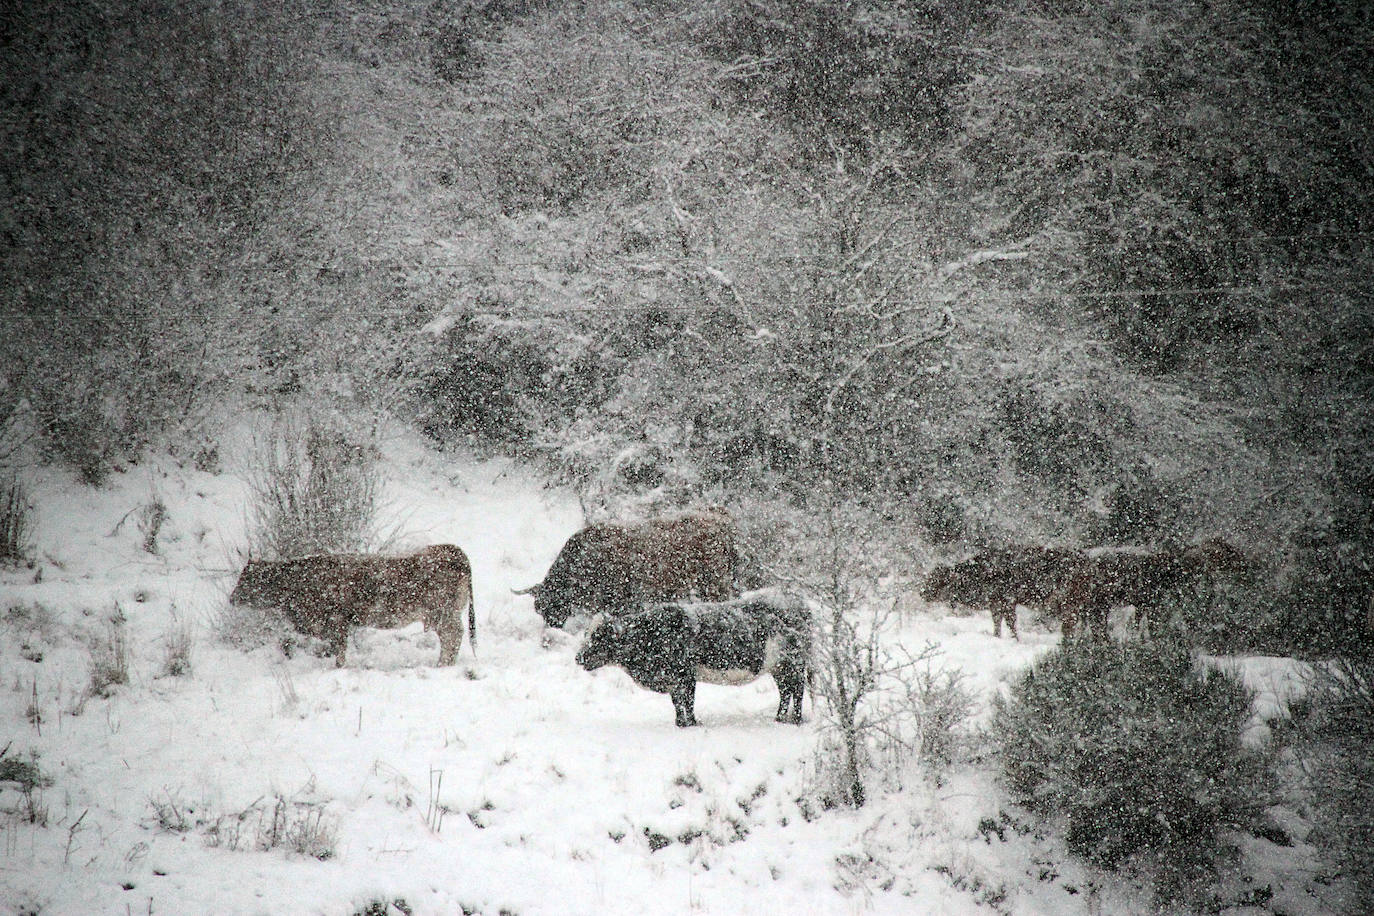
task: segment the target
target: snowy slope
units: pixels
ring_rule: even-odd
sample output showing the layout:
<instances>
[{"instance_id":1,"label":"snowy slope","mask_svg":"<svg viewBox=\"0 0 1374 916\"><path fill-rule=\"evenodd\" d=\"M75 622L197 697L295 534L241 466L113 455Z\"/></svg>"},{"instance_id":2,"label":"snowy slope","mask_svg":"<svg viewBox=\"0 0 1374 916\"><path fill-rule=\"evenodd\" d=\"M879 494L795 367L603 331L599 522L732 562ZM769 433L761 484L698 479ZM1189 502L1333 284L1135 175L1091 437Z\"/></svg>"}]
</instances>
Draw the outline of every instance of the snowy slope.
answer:
<instances>
[{"instance_id":1,"label":"snowy slope","mask_svg":"<svg viewBox=\"0 0 1374 916\"><path fill-rule=\"evenodd\" d=\"M1072 913L1142 911L1141 893L1066 862L1055 841L1006 816L988 764L958 770L938 789L915 774L858 812L816 812L804 799L814 778L815 709L800 729L772 722L776 694L768 678L741 688L700 687L697 729L677 730L668 698L637 689L618 669L588 674L574 666L575 637L545 634L529 600L509 591L535 582L581 519L576 501L506 461L454 460L401 435L388 445L388 515L410 543L457 542L472 558L479 629L476 658L465 642L458 666L436 669L437 641L419 628L358 633L344 669L304 652L287 659L273 643L245 651L218 638L243 539L245 488L232 474L209 475L157 460L131 469L100 491L81 487L60 469L42 468L28 480L37 511L38 568L0 572L0 744L35 758L52 783L26 799L13 784L0 789L0 913L354 913L376 902L405 901L391 913ZM911 619L904 637L914 646L935 639L945 664L963 668L984 700L1058 636L1024 625L1022 643L992 640L986 619L930 616ZM131 683L86 699L91 640L110 634L112 615L127 621ZM193 670L180 677L163 674L167 642L186 624L194 629ZM155 556L144 551L136 510L157 495L169 508ZM1297 874L1284 887L1293 913L1324 912ZM1255 667L1282 692L1289 670L1277 663Z\"/></svg>"}]
</instances>

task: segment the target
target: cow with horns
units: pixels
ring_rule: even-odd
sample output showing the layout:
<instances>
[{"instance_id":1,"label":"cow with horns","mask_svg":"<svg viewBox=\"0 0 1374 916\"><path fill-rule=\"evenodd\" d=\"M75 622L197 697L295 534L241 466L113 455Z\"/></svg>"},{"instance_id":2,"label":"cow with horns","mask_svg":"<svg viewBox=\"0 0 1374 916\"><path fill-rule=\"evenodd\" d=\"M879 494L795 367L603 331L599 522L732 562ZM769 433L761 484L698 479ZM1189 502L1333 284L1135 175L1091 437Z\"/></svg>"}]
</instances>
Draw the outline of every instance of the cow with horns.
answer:
<instances>
[{"instance_id":1,"label":"cow with horns","mask_svg":"<svg viewBox=\"0 0 1374 916\"><path fill-rule=\"evenodd\" d=\"M633 612L648 604L680 600L724 601L735 595L738 564L734 526L725 510L711 509L632 523L594 523L570 536L540 583L514 593L534 595L535 609L549 627L563 627L573 615L622 614Z\"/></svg>"}]
</instances>

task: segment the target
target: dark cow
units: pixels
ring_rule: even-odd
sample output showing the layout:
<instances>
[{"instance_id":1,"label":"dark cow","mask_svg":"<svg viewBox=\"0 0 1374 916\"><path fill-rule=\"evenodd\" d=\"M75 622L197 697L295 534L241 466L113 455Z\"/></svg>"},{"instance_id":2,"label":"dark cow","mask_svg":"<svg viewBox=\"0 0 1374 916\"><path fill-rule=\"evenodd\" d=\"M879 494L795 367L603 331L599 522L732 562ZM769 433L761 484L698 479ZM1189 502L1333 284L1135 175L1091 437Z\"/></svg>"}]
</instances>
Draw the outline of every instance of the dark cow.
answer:
<instances>
[{"instance_id":1,"label":"dark cow","mask_svg":"<svg viewBox=\"0 0 1374 916\"><path fill-rule=\"evenodd\" d=\"M1071 637L1077 622L1081 621L1087 633L1106 635L1108 614L1113 607L1134 606L1141 631L1148 634L1149 619L1172 599L1188 589L1197 589L1217 574L1241 574L1249 570L1249 563L1242 553L1223 539L1214 538L1184 547L1167 547L1151 551L1104 552L1092 555L1088 563L1069 578L1052 602L1064 622L1064 634Z\"/></svg>"},{"instance_id":2,"label":"dark cow","mask_svg":"<svg viewBox=\"0 0 1374 916\"><path fill-rule=\"evenodd\" d=\"M602 523L589 526L569 537L541 583L514 593L535 595L535 609L550 627L562 627L573 614L626 613L648 604L679 600L723 601L734 596L738 564L733 523L723 510L708 510L635 523Z\"/></svg>"},{"instance_id":3,"label":"dark cow","mask_svg":"<svg viewBox=\"0 0 1374 916\"><path fill-rule=\"evenodd\" d=\"M780 693L776 721L799 724L811 650L812 625L810 612L801 601L774 589L762 589L725 602L658 605L626 616L605 618L591 629L575 660L589 672L609 664L619 665L643 688L671 695L678 727L697 725L693 707L697 682L733 685L748 683L766 672L772 674Z\"/></svg>"},{"instance_id":4,"label":"dark cow","mask_svg":"<svg viewBox=\"0 0 1374 916\"><path fill-rule=\"evenodd\" d=\"M232 604L262 609L280 609L297 631L327 641L339 667L344 665L348 639L353 627L394 628L422 620L424 627L436 631L440 644L439 665L454 665L463 637L460 612L466 605L470 641L475 647L475 620L470 563L463 551L454 545L440 544L404 556L324 555L277 561L249 561L229 598Z\"/></svg>"},{"instance_id":5,"label":"dark cow","mask_svg":"<svg viewBox=\"0 0 1374 916\"><path fill-rule=\"evenodd\" d=\"M1012 637L1019 639L1016 627L1016 610L1017 605L1044 606L1069 578L1081 569L1087 561L1083 554L1076 550L1028 546L1013 546L985 550L962 562L933 569L925 581L921 594L925 601L943 601L956 606L990 608L995 636L1000 638L1003 619L1007 623Z\"/></svg>"}]
</instances>

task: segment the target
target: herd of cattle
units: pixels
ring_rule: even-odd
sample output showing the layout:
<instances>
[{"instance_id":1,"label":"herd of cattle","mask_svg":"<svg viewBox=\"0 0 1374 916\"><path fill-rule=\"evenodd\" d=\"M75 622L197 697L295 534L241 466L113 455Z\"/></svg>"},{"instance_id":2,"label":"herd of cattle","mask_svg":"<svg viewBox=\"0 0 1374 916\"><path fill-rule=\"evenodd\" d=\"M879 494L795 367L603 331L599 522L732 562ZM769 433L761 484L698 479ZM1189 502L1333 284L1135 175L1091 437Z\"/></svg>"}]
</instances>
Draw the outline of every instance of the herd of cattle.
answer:
<instances>
[{"instance_id":1,"label":"herd of cattle","mask_svg":"<svg viewBox=\"0 0 1374 916\"><path fill-rule=\"evenodd\" d=\"M587 671L618 664L642 687L671 696L677 726L693 726L696 683L742 684L771 673L780 693L777 721L798 723L811 654L813 625L809 608L802 599L776 587L739 593L740 565L733 522L725 511L709 510L630 524L593 524L570 536L541 582L515 593L531 595L547 627L562 627L576 615L592 619L576 661ZM1132 604L1143 623L1174 593L1200 585L1211 576L1245 571L1244 556L1226 541L1213 539L1187 547L1125 552L1097 552L1029 546L988 549L960 563L936 567L927 577L921 594L926 601L991 610L995 635L1000 636L1003 621L1016 638L1016 606L1038 607L1060 617L1065 638L1077 630L1102 635L1111 609ZM232 604L280 612L298 632L324 640L341 667L353 627L395 628L419 621L439 635L441 665L454 664L463 638L461 615L466 610L470 645L476 638L470 562L457 545L434 545L405 556L336 555L247 563L229 599Z\"/></svg>"}]
</instances>

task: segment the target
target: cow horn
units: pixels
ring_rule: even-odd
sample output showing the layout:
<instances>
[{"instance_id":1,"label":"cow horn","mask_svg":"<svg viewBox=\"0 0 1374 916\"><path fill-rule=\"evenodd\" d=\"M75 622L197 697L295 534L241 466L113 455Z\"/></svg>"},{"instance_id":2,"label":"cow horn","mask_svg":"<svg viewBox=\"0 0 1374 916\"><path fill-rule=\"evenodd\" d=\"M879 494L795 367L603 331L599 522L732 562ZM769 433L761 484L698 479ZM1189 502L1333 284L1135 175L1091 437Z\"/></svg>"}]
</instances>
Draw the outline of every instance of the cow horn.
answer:
<instances>
[{"instance_id":1,"label":"cow horn","mask_svg":"<svg viewBox=\"0 0 1374 916\"><path fill-rule=\"evenodd\" d=\"M543 583L541 582L524 589L511 589L512 593L516 595L528 595L532 594L537 597L543 589Z\"/></svg>"}]
</instances>

